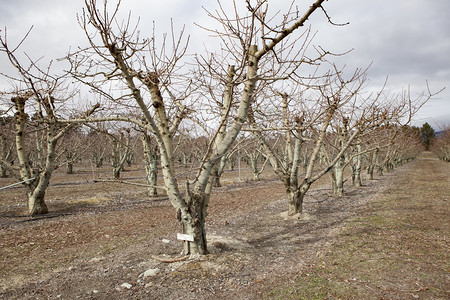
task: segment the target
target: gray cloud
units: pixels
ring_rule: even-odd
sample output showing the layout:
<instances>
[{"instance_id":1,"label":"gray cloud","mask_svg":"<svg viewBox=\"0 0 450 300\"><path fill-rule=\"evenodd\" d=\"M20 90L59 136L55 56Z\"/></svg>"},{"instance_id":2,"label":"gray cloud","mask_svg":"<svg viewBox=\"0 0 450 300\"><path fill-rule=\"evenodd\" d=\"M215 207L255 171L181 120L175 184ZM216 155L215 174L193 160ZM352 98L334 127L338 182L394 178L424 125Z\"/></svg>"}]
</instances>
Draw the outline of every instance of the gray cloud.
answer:
<instances>
[{"instance_id":1,"label":"gray cloud","mask_svg":"<svg viewBox=\"0 0 450 300\"><path fill-rule=\"evenodd\" d=\"M316 14L310 19L314 30L319 30L314 42L331 51L342 52L354 48L353 52L335 60L340 64L346 64L349 69L366 66L373 62L368 74L375 86L380 86L389 75L390 91L397 91L411 83L414 93L424 90L426 79L434 90L450 85L450 19L448 15L450 4L449 0L363 0L337 0L325 2L324 6L335 22L351 22L345 27L335 27L328 24L323 14ZM13 43L17 43L30 26L34 25L33 32L22 49L35 58L45 55L47 59L62 57L69 49L86 43L83 33L77 23L76 14L81 12L84 1L62 0L57 1L49 0L34 1L30 0L0 0L0 28L8 27L9 40ZM151 34L154 20L158 30L168 31L171 17L177 29L186 24L187 33L192 33L191 52L202 51L204 42L210 47L215 43L207 39L207 34L194 26L193 21L207 26L211 21L203 10L202 5L210 9L216 9L216 1L169 0L157 1L122 0L124 15L131 9L134 16L141 16L141 27L144 34ZM446 89L438 98L427 104L416 122L439 120L450 125L450 92ZM270 4L281 8L284 4L288 5L290 1L275 1ZM8 65L4 57L0 57L0 64L3 68ZM0 82L0 86L4 86L6 82ZM226 6L228 1L223 1Z\"/></svg>"}]
</instances>

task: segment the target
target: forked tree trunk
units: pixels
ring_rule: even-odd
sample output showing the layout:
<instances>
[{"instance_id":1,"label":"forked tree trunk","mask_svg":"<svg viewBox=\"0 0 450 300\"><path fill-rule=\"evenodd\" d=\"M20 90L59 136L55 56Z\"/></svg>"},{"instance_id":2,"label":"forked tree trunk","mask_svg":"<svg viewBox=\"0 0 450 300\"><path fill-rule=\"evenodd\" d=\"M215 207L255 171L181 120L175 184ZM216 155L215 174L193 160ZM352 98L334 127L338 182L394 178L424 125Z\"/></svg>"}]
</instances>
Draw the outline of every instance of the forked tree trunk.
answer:
<instances>
[{"instance_id":1,"label":"forked tree trunk","mask_svg":"<svg viewBox=\"0 0 450 300\"><path fill-rule=\"evenodd\" d=\"M124 165L129 154L129 146L130 138L128 134L127 138L126 143L127 144L123 145L119 142L115 140L113 140L112 145L112 150L111 165L113 169L113 173L114 179L118 179L120 178L120 174L124 169Z\"/></svg>"},{"instance_id":2,"label":"forked tree trunk","mask_svg":"<svg viewBox=\"0 0 450 300\"><path fill-rule=\"evenodd\" d=\"M44 198L45 195L33 195L28 197L28 209L29 215L34 216L48 213L48 209L45 203Z\"/></svg>"},{"instance_id":3,"label":"forked tree trunk","mask_svg":"<svg viewBox=\"0 0 450 300\"><path fill-rule=\"evenodd\" d=\"M302 212L304 194L300 193L298 189L292 190L289 189L285 192L287 193L288 203L288 215L291 216L295 215Z\"/></svg>"},{"instance_id":4,"label":"forked tree trunk","mask_svg":"<svg viewBox=\"0 0 450 300\"><path fill-rule=\"evenodd\" d=\"M45 191L48 186L52 171L54 170L55 149L56 141L52 141L53 131L51 125L47 129L47 160L45 165L45 170L39 174L39 170L31 168L25 148L25 130L27 115L25 112L25 103L29 98L18 96L11 99L15 103L16 112L15 116L16 120L16 128L15 132L16 148L21 178L23 180L27 190L27 195L28 213L31 215L45 214L49 211L44 201ZM41 145L41 141L36 141L37 144ZM38 155L42 160L42 154L40 153Z\"/></svg>"},{"instance_id":5,"label":"forked tree trunk","mask_svg":"<svg viewBox=\"0 0 450 300\"><path fill-rule=\"evenodd\" d=\"M56 148L57 138L55 138L55 134L54 129L51 125L47 129L47 149L46 147L47 152L45 160L46 162L44 169L40 172L34 170L32 176L36 179L27 184L28 207L29 213L31 215L45 214L49 211L44 201L45 195L46 190L49 185L52 173L55 169Z\"/></svg>"},{"instance_id":6,"label":"forked tree trunk","mask_svg":"<svg viewBox=\"0 0 450 300\"><path fill-rule=\"evenodd\" d=\"M94 150L93 154L92 155L92 160L96 168L98 168L102 167L103 163L104 156L105 152L104 148L102 152L98 151L98 152Z\"/></svg>"},{"instance_id":7,"label":"forked tree trunk","mask_svg":"<svg viewBox=\"0 0 450 300\"><path fill-rule=\"evenodd\" d=\"M182 154L182 163L184 168L187 168L188 167L188 163L190 159L190 155L189 157L184 151Z\"/></svg>"},{"instance_id":8,"label":"forked tree trunk","mask_svg":"<svg viewBox=\"0 0 450 300\"><path fill-rule=\"evenodd\" d=\"M28 213L33 216L36 215L45 214L49 212L44 200L45 198L45 191L49 184L50 176L39 176L39 182L34 188L34 189L27 192L28 202Z\"/></svg>"},{"instance_id":9,"label":"forked tree trunk","mask_svg":"<svg viewBox=\"0 0 450 300\"><path fill-rule=\"evenodd\" d=\"M290 187L286 188L286 192L288 200L288 215L291 216L302 213L303 205L304 198L308 190L309 190L310 184L304 181L298 188L292 187Z\"/></svg>"},{"instance_id":10,"label":"forked tree trunk","mask_svg":"<svg viewBox=\"0 0 450 300\"><path fill-rule=\"evenodd\" d=\"M186 234L193 237L194 241L184 241L184 255L193 255L197 254L204 255L208 254L207 245L205 226L205 221L209 199L209 195L203 194L196 194L189 191L189 188L186 201L187 205L187 211L178 213L182 227L183 234Z\"/></svg>"},{"instance_id":11,"label":"forked tree trunk","mask_svg":"<svg viewBox=\"0 0 450 300\"><path fill-rule=\"evenodd\" d=\"M379 176L383 176L383 167L378 165L376 167L376 174Z\"/></svg>"},{"instance_id":12,"label":"forked tree trunk","mask_svg":"<svg viewBox=\"0 0 450 300\"><path fill-rule=\"evenodd\" d=\"M116 179L120 179L120 175L122 167L121 169L120 165L119 167L113 167L113 178Z\"/></svg>"},{"instance_id":13,"label":"forked tree trunk","mask_svg":"<svg viewBox=\"0 0 450 300\"><path fill-rule=\"evenodd\" d=\"M260 181L260 175L262 172L265 166L265 163L260 171L258 168L258 162L259 156L258 154L250 153L249 152L248 156L250 160L251 167L253 175L253 180L256 181ZM267 160L266 161L267 163Z\"/></svg>"}]
</instances>

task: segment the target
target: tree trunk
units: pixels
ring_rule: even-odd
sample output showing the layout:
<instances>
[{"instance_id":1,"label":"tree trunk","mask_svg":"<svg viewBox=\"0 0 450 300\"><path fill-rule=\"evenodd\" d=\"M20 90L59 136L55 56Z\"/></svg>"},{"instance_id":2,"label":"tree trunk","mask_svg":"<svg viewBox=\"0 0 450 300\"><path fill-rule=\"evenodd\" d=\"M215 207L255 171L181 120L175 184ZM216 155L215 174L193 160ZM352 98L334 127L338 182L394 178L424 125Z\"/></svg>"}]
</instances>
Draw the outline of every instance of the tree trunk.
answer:
<instances>
[{"instance_id":1,"label":"tree trunk","mask_svg":"<svg viewBox=\"0 0 450 300\"><path fill-rule=\"evenodd\" d=\"M377 164L376 169L377 172L375 173L379 176L383 176L383 168L382 166L378 166Z\"/></svg>"},{"instance_id":2,"label":"tree trunk","mask_svg":"<svg viewBox=\"0 0 450 300\"><path fill-rule=\"evenodd\" d=\"M149 135L144 134L142 141L143 141L144 153L144 158L146 174L147 184L149 185L148 190L148 195L151 197L157 196L157 187L156 189L157 181L157 161L156 156L152 153L151 148L151 143Z\"/></svg>"},{"instance_id":3,"label":"tree trunk","mask_svg":"<svg viewBox=\"0 0 450 300\"><path fill-rule=\"evenodd\" d=\"M369 159L369 163L367 169L367 179L372 180L374 179L374 171L378 163L379 157L378 159L379 152L379 148L376 148L372 153L372 155L367 159Z\"/></svg>"},{"instance_id":4,"label":"tree trunk","mask_svg":"<svg viewBox=\"0 0 450 300\"><path fill-rule=\"evenodd\" d=\"M42 171L39 175L37 170L33 171L33 175L35 179L31 181L26 183L27 188L28 208L28 213L33 216L36 215L44 214L48 213L48 209L45 203L45 192L49 184L52 173L52 168L48 168L48 170ZM51 147L48 148L51 150ZM54 153L53 151L50 152Z\"/></svg>"},{"instance_id":5,"label":"tree trunk","mask_svg":"<svg viewBox=\"0 0 450 300\"><path fill-rule=\"evenodd\" d=\"M230 171L234 171L235 166L236 164L236 160L234 156L231 157L227 159L227 164Z\"/></svg>"},{"instance_id":6,"label":"tree trunk","mask_svg":"<svg viewBox=\"0 0 450 300\"><path fill-rule=\"evenodd\" d=\"M255 181L259 181L260 179L259 177L260 173L258 169L258 164L257 164L259 156L260 155L255 155L254 153L250 153L248 157L250 158L250 161L253 174L253 178Z\"/></svg>"},{"instance_id":7,"label":"tree trunk","mask_svg":"<svg viewBox=\"0 0 450 300\"><path fill-rule=\"evenodd\" d=\"M126 159L127 166L130 167L132 166L133 158L133 152L129 151L128 150L127 148L128 153Z\"/></svg>"},{"instance_id":8,"label":"tree trunk","mask_svg":"<svg viewBox=\"0 0 450 300\"><path fill-rule=\"evenodd\" d=\"M180 212L179 214L181 218L180 220L183 233L193 237L194 241L184 241L184 255L190 255L197 254L204 255L208 254L207 245L205 226L205 220L209 199L209 195L205 194L199 194L193 193L188 190L187 209L184 214Z\"/></svg>"},{"instance_id":9,"label":"tree trunk","mask_svg":"<svg viewBox=\"0 0 450 300\"><path fill-rule=\"evenodd\" d=\"M115 141L113 141L113 148L111 160L111 164L113 169L113 175L115 179L119 179L121 171L124 171L124 164L127 158L127 154L128 154L127 150L124 150L122 154L121 152L121 148L119 143Z\"/></svg>"},{"instance_id":10,"label":"tree trunk","mask_svg":"<svg viewBox=\"0 0 450 300\"><path fill-rule=\"evenodd\" d=\"M6 168L1 165L0 166L0 178L4 178L8 177L7 174Z\"/></svg>"},{"instance_id":11,"label":"tree trunk","mask_svg":"<svg viewBox=\"0 0 450 300\"><path fill-rule=\"evenodd\" d=\"M103 152L98 152L94 150L93 154L92 155L92 160L96 168L98 168L102 167L103 163L104 155L104 149Z\"/></svg>"},{"instance_id":12,"label":"tree trunk","mask_svg":"<svg viewBox=\"0 0 450 300\"><path fill-rule=\"evenodd\" d=\"M120 165L119 167L113 167L113 175L114 179L120 179L120 175L122 167L121 169Z\"/></svg>"},{"instance_id":13,"label":"tree trunk","mask_svg":"<svg viewBox=\"0 0 450 300\"><path fill-rule=\"evenodd\" d=\"M361 171L361 164L359 164L357 163L352 169L352 182L353 186L357 187L361 187L362 186Z\"/></svg>"},{"instance_id":14,"label":"tree trunk","mask_svg":"<svg viewBox=\"0 0 450 300\"><path fill-rule=\"evenodd\" d=\"M8 149L6 140L4 136L0 135L0 151L1 158L5 161L10 161L10 159L12 147ZM7 168L3 165L0 162L0 176L1 178L5 178L8 176L7 173Z\"/></svg>"},{"instance_id":15,"label":"tree trunk","mask_svg":"<svg viewBox=\"0 0 450 300\"><path fill-rule=\"evenodd\" d=\"M69 161L71 162L67 162L66 167L66 174L73 174L73 162Z\"/></svg>"},{"instance_id":16,"label":"tree trunk","mask_svg":"<svg viewBox=\"0 0 450 300\"><path fill-rule=\"evenodd\" d=\"M256 181L260 181L260 173L259 172L255 172L254 170L253 175L253 180Z\"/></svg>"},{"instance_id":17,"label":"tree trunk","mask_svg":"<svg viewBox=\"0 0 450 300\"><path fill-rule=\"evenodd\" d=\"M291 188L286 188L286 191L288 199L288 215L291 216L301 213L302 213L303 205L304 198L311 185L311 183L310 183L305 179L298 188L294 188L294 186L290 187Z\"/></svg>"},{"instance_id":18,"label":"tree trunk","mask_svg":"<svg viewBox=\"0 0 450 300\"><path fill-rule=\"evenodd\" d=\"M338 196L342 196L344 193L344 170L342 166L338 163L335 166L333 171L334 171L335 184L333 187L333 194Z\"/></svg>"},{"instance_id":19,"label":"tree trunk","mask_svg":"<svg viewBox=\"0 0 450 300\"><path fill-rule=\"evenodd\" d=\"M219 166L215 166L213 170L211 175L212 177L212 186L215 187L221 187L220 179L221 175L220 173L219 175Z\"/></svg>"},{"instance_id":20,"label":"tree trunk","mask_svg":"<svg viewBox=\"0 0 450 300\"><path fill-rule=\"evenodd\" d=\"M353 186L357 187L361 187L362 185L362 181L361 176L360 169L356 168L353 173L352 178L352 182Z\"/></svg>"},{"instance_id":21,"label":"tree trunk","mask_svg":"<svg viewBox=\"0 0 450 300\"><path fill-rule=\"evenodd\" d=\"M374 178L374 168L373 164L370 164L367 168L367 173L366 171L367 177L366 175L367 180L373 180Z\"/></svg>"},{"instance_id":22,"label":"tree trunk","mask_svg":"<svg viewBox=\"0 0 450 300\"><path fill-rule=\"evenodd\" d=\"M213 182L212 180L213 187L221 187L220 179L222 174L224 173L224 169L226 164L227 158L227 157L225 154L220 160L218 164L213 168L212 172Z\"/></svg>"},{"instance_id":23,"label":"tree trunk","mask_svg":"<svg viewBox=\"0 0 450 300\"><path fill-rule=\"evenodd\" d=\"M158 195L156 186L157 182L157 165L156 160L155 160L150 163L151 164L146 165L147 181L148 186L149 184L148 190L148 194L150 197L154 197Z\"/></svg>"},{"instance_id":24,"label":"tree trunk","mask_svg":"<svg viewBox=\"0 0 450 300\"><path fill-rule=\"evenodd\" d=\"M188 163L189 159L187 154L184 151L182 154L182 163L184 168L187 168L188 167Z\"/></svg>"},{"instance_id":25,"label":"tree trunk","mask_svg":"<svg viewBox=\"0 0 450 300\"><path fill-rule=\"evenodd\" d=\"M304 194L302 193L297 189L294 190L288 189L286 191L288 199L288 215L291 216L295 215L302 212Z\"/></svg>"},{"instance_id":26,"label":"tree trunk","mask_svg":"<svg viewBox=\"0 0 450 300\"><path fill-rule=\"evenodd\" d=\"M45 190L43 191L36 191L36 190L31 193L28 193L28 214L32 216L44 214L48 213L48 209L46 205L44 200L45 194Z\"/></svg>"}]
</instances>

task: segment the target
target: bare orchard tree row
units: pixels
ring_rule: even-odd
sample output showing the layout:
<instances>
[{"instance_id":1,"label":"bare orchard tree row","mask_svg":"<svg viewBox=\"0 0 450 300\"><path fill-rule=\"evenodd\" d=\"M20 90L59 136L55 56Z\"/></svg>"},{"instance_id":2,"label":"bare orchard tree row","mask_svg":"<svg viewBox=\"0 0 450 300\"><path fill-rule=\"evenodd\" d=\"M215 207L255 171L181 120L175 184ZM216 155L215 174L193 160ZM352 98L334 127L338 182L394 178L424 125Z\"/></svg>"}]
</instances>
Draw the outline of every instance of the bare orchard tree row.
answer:
<instances>
[{"instance_id":1,"label":"bare orchard tree row","mask_svg":"<svg viewBox=\"0 0 450 300\"><path fill-rule=\"evenodd\" d=\"M438 155L439 158L444 161L449 162L450 160L450 128L445 128L436 138L431 146L431 150Z\"/></svg>"},{"instance_id":2,"label":"bare orchard tree row","mask_svg":"<svg viewBox=\"0 0 450 300\"><path fill-rule=\"evenodd\" d=\"M323 12L324 18L334 25L323 7L324 0L310 1L310 5L301 11L292 3L282 12L272 11L267 0L233 1L234 7L229 13L220 3L218 9L206 12L215 23L202 29L217 38L220 52L202 52L188 57L188 38L183 29L158 36L140 37L138 23L129 15L128 19L119 21L120 1L110 5L108 1L85 0L85 7L78 19L90 45L66 56L70 68L64 73L54 76L50 68L42 69L30 57L28 66L23 66L15 55L20 45L13 47L8 44L6 30L0 39L1 48L17 71L17 76L5 75L14 85L11 90L1 94L6 108L1 125L10 129L2 137L1 165L22 181L27 189L30 214L47 213L44 197L52 172L64 162L72 172L73 163L85 153L91 152L93 161L99 167L109 155L115 178L119 178L126 162L139 151L145 166L150 196L156 195L158 166L161 170L163 186L185 235L184 254L208 254L204 222L213 186L220 186L220 177L227 163L232 167L236 156L246 153L256 180L269 163L285 186L290 215L301 213L304 196L313 183L327 173L331 174L335 194L343 194L344 168L351 166L355 184L359 184L363 163L369 168L390 167L403 158L405 148L397 144L400 140L409 141L402 125L410 120L411 116L431 95L414 100L405 95L392 99L383 98L381 92L362 97L367 75L363 69L347 75L325 59L333 55L319 47L312 47L312 35L309 29L301 30L315 11ZM88 87L96 96L94 103L81 108L78 91L78 84ZM182 181L177 170L180 163L193 174ZM16 143L11 144L12 135Z\"/></svg>"},{"instance_id":3,"label":"bare orchard tree row","mask_svg":"<svg viewBox=\"0 0 450 300\"><path fill-rule=\"evenodd\" d=\"M288 77L296 71L301 61L310 62L302 55L304 50L299 42L303 37L295 37L288 41L293 32L304 25L313 12L322 8L322 0L315 1L305 12L292 11L292 6L280 21L271 17L267 1L247 2L246 10L241 13L236 10L230 15L223 10L207 13L219 24L218 28L206 28L220 39L224 53L196 55L196 69L184 74L183 57L188 49L183 30L179 36L172 32L171 39L158 41L156 36L141 41L136 35L137 31L130 27L131 19L121 23L115 19L120 5L110 8L106 2L100 8L95 0L86 1L86 11L79 19L92 48L80 51L68 57L72 64L72 74L115 104L133 108L139 113L139 117L120 117L86 118L69 122L100 122L114 120L129 122L152 135L157 143L165 188L183 229L183 233L191 237L185 244L184 254L207 254L207 248L204 224L215 172L219 163L233 145L247 117L259 81L268 81L280 77ZM208 137L208 147L202 155L202 159L194 178L184 182L186 193L182 193L175 169L174 142L181 123L188 120ZM113 81L115 86L123 86L127 93L111 93L107 88ZM277 55L287 60L276 69L272 69ZM326 53L318 53L319 59ZM293 52L292 58L286 55Z\"/></svg>"},{"instance_id":4,"label":"bare orchard tree row","mask_svg":"<svg viewBox=\"0 0 450 300\"><path fill-rule=\"evenodd\" d=\"M41 69L32 59L26 66L20 62L16 55L18 47L9 47L6 30L4 35L0 37L0 51L5 54L16 71L16 76L4 75L13 85L11 92L1 93L7 109L2 119L2 127L10 125L14 121L15 155L13 160L10 153L2 151L1 159L2 167L7 169L22 181L27 191L28 209L30 215L43 214L49 212L45 202L45 192L49 184L53 171L59 167L57 156L63 154L57 152L57 143L68 133L77 129L78 124L61 124L62 115L70 113L65 106L76 94L68 85L66 80L68 74L56 75L51 74L51 65L45 69ZM87 117L93 114L99 105L95 105L83 112L80 110L76 113L75 117ZM8 111L14 111L14 120L9 117ZM9 150L13 146L5 145ZM11 134L9 126L7 134Z\"/></svg>"},{"instance_id":5,"label":"bare orchard tree row","mask_svg":"<svg viewBox=\"0 0 450 300\"><path fill-rule=\"evenodd\" d=\"M396 95L390 98L381 97L385 94L381 91L363 97L363 88L366 83L366 75L364 70L358 70L347 76L333 65L329 71L313 80L296 80L280 86L276 89L272 86L257 96L272 100L259 103L255 101L248 117L248 129L261 145L263 153L286 188L289 215L301 214L304 197L313 183L326 174L330 176L334 194L339 196L344 195L345 169L351 165L353 184L360 187L363 156L372 153L373 163L368 168L372 171L375 165L385 169L392 165L391 161L396 154L396 142L402 137L399 133L409 121L414 113L431 97L431 93L421 95L413 100L406 94ZM283 136L285 151L277 151L276 144L269 142L274 131L284 131ZM380 154L385 152L384 161L380 163ZM300 175L301 164L304 172Z\"/></svg>"}]
</instances>

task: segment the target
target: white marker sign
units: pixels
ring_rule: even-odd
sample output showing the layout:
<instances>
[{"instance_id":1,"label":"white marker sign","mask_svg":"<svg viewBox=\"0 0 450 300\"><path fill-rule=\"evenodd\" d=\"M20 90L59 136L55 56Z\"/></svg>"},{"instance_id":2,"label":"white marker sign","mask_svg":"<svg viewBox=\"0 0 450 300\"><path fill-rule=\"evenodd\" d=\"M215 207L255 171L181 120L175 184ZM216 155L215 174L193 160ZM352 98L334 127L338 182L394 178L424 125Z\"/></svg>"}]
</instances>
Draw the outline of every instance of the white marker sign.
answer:
<instances>
[{"instance_id":1,"label":"white marker sign","mask_svg":"<svg viewBox=\"0 0 450 300\"><path fill-rule=\"evenodd\" d=\"M177 239L179 240L183 240L192 242L194 241L194 237L192 235L186 234L177 233Z\"/></svg>"}]
</instances>

